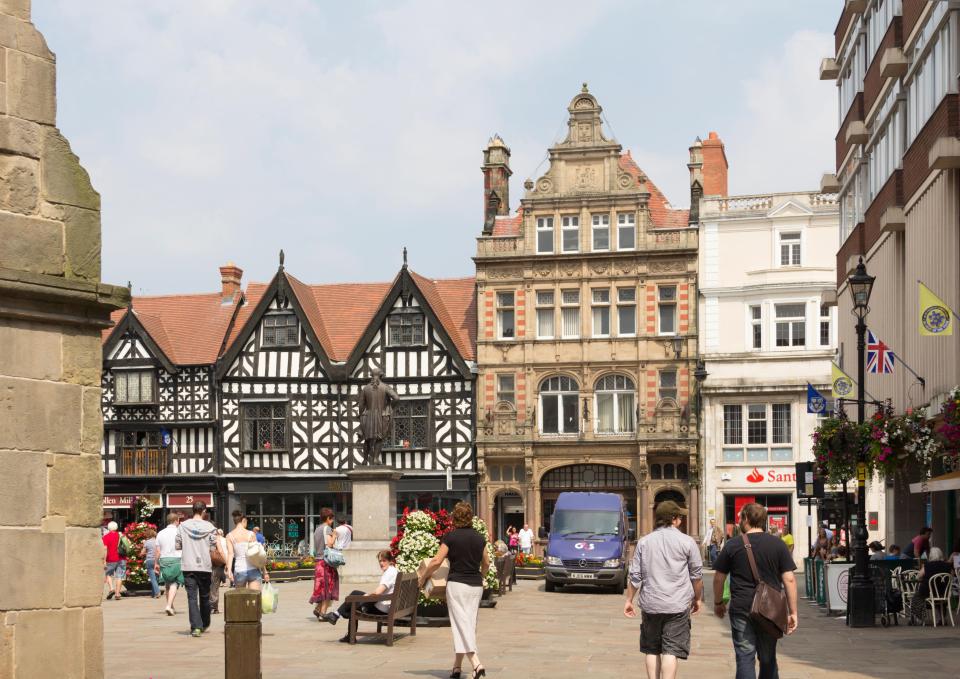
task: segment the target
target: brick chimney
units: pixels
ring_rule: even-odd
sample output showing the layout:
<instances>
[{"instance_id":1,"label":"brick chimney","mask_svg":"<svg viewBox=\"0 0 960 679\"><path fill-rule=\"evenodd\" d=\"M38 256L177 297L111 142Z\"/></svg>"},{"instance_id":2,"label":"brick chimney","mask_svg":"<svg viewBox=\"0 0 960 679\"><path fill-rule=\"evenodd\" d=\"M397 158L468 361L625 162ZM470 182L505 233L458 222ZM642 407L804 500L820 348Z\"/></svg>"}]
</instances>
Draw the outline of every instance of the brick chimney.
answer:
<instances>
[{"instance_id":1,"label":"brick chimney","mask_svg":"<svg viewBox=\"0 0 960 679\"><path fill-rule=\"evenodd\" d=\"M703 195L728 197L728 164L723 143L716 132L712 131L708 134L708 139L702 142L702 151Z\"/></svg>"},{"instance_id":2,"label":"brick chimney","mask_svg":"<svg viewBox=\"0 0 960 679\"><path fill-rule=\"evenodd\" d=\"M492 234L495 216L508 216L510 211L509 196L509 179L512 174L509 166L510 150L496 133L488 142L488 147L483 151L484 160L482 170L484 177L484 213L483 234L488 235Z\"/></svg>"},{"instance_id":3,"label":"brick chimney","mask_svg":"<svg viewBox=\"0 0 960 679\"><path fill-rule=\"evenodd\" d=\"M688 224L692 226L699 224L699 218L700 202L704 194L703 187L703 143L698 136L694 143L689 148L689 157L688 168L690 175L690 206Z\"/></svg>"},{"instance_id":4,"label":"brick chimney","mask_svg":"<svg viewBox=\"0 0 960 679\"><path fill-rule=\"evenodd\" d=\"M237 294L240 292L242 275L243 271L232 262L228 262L226 265L219 268L221 274L222 288L221 304L230 304L234 302Z\"/></svg>"}]
</instances>

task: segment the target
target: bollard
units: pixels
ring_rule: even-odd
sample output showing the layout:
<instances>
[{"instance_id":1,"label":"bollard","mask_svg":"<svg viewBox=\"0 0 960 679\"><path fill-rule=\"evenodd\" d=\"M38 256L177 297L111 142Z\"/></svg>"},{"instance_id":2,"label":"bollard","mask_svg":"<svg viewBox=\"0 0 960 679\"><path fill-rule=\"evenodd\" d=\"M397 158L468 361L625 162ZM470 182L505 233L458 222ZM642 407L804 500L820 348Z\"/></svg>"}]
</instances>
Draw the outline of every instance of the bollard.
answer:
<instances>
[{"instance_id":1,"label":"bollard","mask_svg":"<svg viewBox=\"0 0 960 679\"><path fill-rule=\"evenodd\" d=\"M233 589L224 594L225 652L225 679L261 679L261 592L245 589Z\"/></svg>"}]
</instances>

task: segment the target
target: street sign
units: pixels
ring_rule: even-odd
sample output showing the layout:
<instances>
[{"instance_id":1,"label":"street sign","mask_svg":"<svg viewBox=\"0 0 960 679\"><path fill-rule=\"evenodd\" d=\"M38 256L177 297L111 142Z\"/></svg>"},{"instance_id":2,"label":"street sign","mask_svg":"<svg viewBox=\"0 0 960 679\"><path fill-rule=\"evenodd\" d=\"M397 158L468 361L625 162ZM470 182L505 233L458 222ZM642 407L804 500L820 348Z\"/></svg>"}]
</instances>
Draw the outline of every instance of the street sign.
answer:
<instances>
[{"instance_id":1,"label":"street sign","mask_svg":"<svg viewBox=\"0 0 960 679\"><path fill-rule=\"evenodd\" d=\"M203 501L208 508L213 506L214 502L212 493L202 493L182 494L167 494L167 508L188 508L192 507L193 503L197 501Z\"/></svg>"},{"instance_id":2,"label":"street sign","mask_svg":"<svg viewBox=\"0 0 960 679\"><path fill-rule=\"evenodd\" d=\"M798 498L819 498L824 496L824 485L823 480L816 475L815 470L814 462L800 462L795 464L796 474L796 485Z\"/></svg>"}]
</instances>

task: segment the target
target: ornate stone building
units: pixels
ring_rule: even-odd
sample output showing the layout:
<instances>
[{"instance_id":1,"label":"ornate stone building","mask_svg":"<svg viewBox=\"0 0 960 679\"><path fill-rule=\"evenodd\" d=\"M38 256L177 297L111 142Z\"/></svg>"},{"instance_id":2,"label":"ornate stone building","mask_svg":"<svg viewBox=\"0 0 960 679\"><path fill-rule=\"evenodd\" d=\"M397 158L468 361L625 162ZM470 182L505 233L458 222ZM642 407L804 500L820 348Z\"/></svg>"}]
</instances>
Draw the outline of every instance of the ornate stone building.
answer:
<instances>
[{"instance_id":1,"label":"ornate stone building","mask_svg":"<svg viewBox=\"0 0 960 679\"><path fill-rule=\"evenodd\" d=\"M509 524L548 528L557 494L566 490L616 491L624 496L632 528L641 533L652 529L654 502L670 498L691 508L691 533L698 526L696 413L693 400L696 353L696 298L697 232L688 210L673 209L620 144L604 135L599 104L585 86L570 102L567 138L549 149L550 168L540 178L524 182L525 193L515 214L509 214L509 150L499 137L492 138L484 154L485 217L476 257L478 296L478 510L499 535ZM726 162L719 141L708 148L698 143L691 151L691 194L697 203L706 176L725 189Z\"/></svg>"}]
</instances>

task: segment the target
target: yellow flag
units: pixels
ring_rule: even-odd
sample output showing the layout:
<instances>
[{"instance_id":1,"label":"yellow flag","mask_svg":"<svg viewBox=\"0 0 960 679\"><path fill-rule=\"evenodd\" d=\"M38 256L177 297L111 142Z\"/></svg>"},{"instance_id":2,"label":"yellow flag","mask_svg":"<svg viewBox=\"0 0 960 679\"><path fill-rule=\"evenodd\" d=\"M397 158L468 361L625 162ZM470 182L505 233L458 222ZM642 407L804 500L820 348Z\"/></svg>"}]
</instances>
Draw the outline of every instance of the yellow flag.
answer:
<instances>
[{"instance_id":1,"label":"yellow flag","mask_svg":"<svg viewBox=\"0 0 960 679\"><path fill-rule=\"evenodd\" d=\"M922 336L948 336L953 334L952 314L950 308L928 288L923 283L918 281L919 287L919 331Z\"/></svg>"},{"instance_id":2,"label":"yellow flag","mask_svg":"<svg viewBox=\"0 0 960 679\"><path fill-rule=\"evenodd\" d=\"M832 374L832 392L834 398L848 398L852 396L854 382L848 375L835 364L831 362Z\"/></svg>"}]
</instances>

